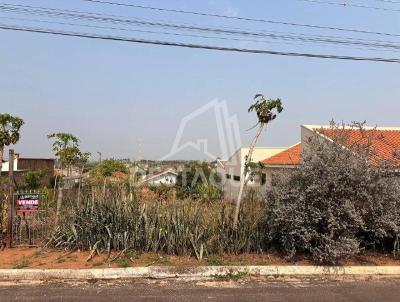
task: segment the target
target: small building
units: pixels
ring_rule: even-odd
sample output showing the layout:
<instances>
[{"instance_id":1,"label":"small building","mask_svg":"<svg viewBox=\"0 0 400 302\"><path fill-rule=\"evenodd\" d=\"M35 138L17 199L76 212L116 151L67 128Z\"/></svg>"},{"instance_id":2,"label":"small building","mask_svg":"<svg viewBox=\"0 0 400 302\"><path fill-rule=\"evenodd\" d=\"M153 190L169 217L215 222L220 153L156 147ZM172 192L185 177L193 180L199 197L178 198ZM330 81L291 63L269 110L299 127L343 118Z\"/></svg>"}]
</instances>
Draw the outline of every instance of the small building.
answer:
<instances>
[{"instance_id":1,"label":"small building","mask_svg":"<svg viewBox=\"0 0 400 302\"><path fill-rule=\"evenodd\" d=\"M55 164L55 160L51 158L25 158L21 157L17 152L14 159L14 176L17 184L21 182L21 178L25 174L29 172L40 172L41 174L42 183L46 185L50 184L50 180L54 174ZM1 176L6 176L9 171L9 161L7 161L2 163L1 172Z\"/></svg>"},{"instance_id":2,"label":"small building","mask_svg":"<svg viewBox=\"0 0 400 302\"><path fill-rule=\"evenodd\" d=\"M266 186L269 187L272 185L272 179L274 174L283 172L286 173L289 169L293 169L299 166L301 163L302 143L298 143L283 151L263 160L262 162L265 167L266 182Z\"/></svg>"},{"instance_id":3,"label":"small building","mask_svg":"<svg viewBox=\"0 0 400 302\"><path fill-rule=\"evenodd\" d=\"M153 174L151 174L144 176L142 180L142 184L146 184L150 186L164 185L168 185L172 186L176 184L178 174L175 172L171 170L167 170L159 173Z\"/></svg>"},{"instance_id":4,"label":"small building","mask_svg":"<svg viewBox=\"0 0 400 302\"><path fill-rule=\"evenodd\" d=\"M250 147L244 147L239 149L227 160L218 160L216 170L222 181L224 198L228 200L233 200L236 198L239 191L240 181L244 171L246 157L249 152ZM253 152L252 161L256 163L288 149L283 147L256 147ZM265 185L265 176L262 176L261 179L252 178L250 174L246 180L247 186L254 187L262 185Z\"/></svg>"},{"instance_id":5,"label":"small building","mask_svg":"<svg viewBox=\"0 0 400 302\"><path fill-rule=\"evenodd\" d=\"M14 172L40 171L45 172L51 172L51 174L54 174L55 160L50 158L23 158L19 156L16 152L14 160ZM2 163L2 167L1 172L4 173L9 171L9 162L7 161Z\"/></svg>"}]
</instances>

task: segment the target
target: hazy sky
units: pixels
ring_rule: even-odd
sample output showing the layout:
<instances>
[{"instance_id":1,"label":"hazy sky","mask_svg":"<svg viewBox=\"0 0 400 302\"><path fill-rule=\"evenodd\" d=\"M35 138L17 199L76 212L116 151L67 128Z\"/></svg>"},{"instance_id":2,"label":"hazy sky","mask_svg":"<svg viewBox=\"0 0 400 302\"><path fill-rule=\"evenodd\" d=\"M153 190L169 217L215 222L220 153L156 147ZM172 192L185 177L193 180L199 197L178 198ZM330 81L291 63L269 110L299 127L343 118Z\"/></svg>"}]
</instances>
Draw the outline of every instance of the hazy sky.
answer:
<instances>
[{"instance_id":1,"label":"hazy sky","mask_svg":"<svg viewBox=\"0 0 400 302\"><path fill-rule=\"evenodd\" d=\"M332 117L338 121L367 120L370 125L400 126L400 64L342 61L232 53L85 39L6 31L0 31L0 111L21 116L25 121L20 142L14 148L24 156L39 157L51 156L51 147L45 135L52 132L71 132L81 139L82 149L95 153L101 151L104 157L161 158L170 151L181 120L188 114L214 99L226 100L230 115L237 115L243 144L248 144L255 130L247 131L256 121L255 115L246 111L255 93L263 93L269 97L281 97L286 110L268 129L258 145L288 146L300 141L300 124L326 124ZM147 1L118 0L123 2L172 8L292 22L362 29L400 34L400 11L387 11L315 4L293 0L267 1L263 0ZM64 8L171 22L234 27L258 30L337 35L345 33L327 31L307 31L301 28L163 13L136 9L92 4L77 0L59 1L4 1L8 3ZM201 40L201 44L226 45L238 47L369 56L400 57L399 52L371 51L323 46L274 43L268 44L238 41L225 42ZM184 138L188 140L207 139L210 149L218 155L218 137L213 113L205 113L192 122L185 131ZM144 38L190 42L199 42L194 38L168 37L151 34L130 32L123 35ZM1 23L51 27L47 24L31 23L1 18ZM400 44L400 37L358 36L358 38L395 41ZM382 7L381 1L349 1ZM182 157L201 158L199 154L190 152ZM391 8L400 9L400 4L392 4ZM52 28L64 28L68 26L52 25ZM77 28L81 31L90 31L86 28Z\"/></svg>"}]
</instances>

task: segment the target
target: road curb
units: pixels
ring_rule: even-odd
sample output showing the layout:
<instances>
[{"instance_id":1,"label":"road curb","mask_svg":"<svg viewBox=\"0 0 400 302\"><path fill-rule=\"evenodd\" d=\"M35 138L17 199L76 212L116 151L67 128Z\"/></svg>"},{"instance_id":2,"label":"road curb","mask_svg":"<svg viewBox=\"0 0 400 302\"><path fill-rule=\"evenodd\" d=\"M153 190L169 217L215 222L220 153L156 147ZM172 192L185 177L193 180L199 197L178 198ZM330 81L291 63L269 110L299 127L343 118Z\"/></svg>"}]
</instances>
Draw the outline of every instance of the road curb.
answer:
<instances>
[{"instance_id":1,"label":"road curb","mask_svg":"<svg viewBox=\"0 0 400 302\"><path fill-rule=\"evenodd\" d=\"M197 267L143 267L121 268L89 269L0 269L0 280L66 280L121 279L145 278L150 279L185 278L209 278L221 276L247 275L264 276L368 276L400 276L400 266L350 266L336 267L314 266L213 266L201 266Z\"/></svg>"}]
</instances>

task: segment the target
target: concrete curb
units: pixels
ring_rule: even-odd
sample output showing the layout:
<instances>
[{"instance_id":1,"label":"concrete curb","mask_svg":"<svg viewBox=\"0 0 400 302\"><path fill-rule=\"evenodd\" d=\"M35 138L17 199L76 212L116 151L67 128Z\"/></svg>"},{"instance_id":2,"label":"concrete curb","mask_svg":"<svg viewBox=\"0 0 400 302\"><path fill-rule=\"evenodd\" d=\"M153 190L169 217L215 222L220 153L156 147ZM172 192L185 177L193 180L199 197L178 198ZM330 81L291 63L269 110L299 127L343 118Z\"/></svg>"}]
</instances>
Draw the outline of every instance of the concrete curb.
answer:
<instances>
[{"instance_id":1,"label":"concrete curb","mask_svg":"<svg viewBox=\"0 0 400 302\"><path fill-rule=\"evenodd\" d=\"M121 279L130 279L139 278L156 279L177 278L200 279L210 278L220 276L229 276L241 274L260 276L323 276L321 277L335 276L400 276L400 266L353 266L335 267L313 266L213 266L200 266L198 267L143 267L121 268L89 269L0 269L0 280L66 280Z\"/></svg>"}]
</instances>

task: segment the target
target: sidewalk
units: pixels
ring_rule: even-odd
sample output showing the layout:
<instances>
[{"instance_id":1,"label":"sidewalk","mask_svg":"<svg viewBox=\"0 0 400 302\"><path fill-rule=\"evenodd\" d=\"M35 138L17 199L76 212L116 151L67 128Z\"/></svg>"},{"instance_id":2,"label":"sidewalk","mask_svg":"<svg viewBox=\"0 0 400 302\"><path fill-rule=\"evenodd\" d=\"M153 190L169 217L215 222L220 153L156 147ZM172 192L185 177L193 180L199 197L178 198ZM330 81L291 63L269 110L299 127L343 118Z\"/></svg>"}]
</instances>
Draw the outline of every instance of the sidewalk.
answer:
<instances>
[{"instance_id":1,"label":"sidewalk","mask_svg":"<svg viewBox=\"0 0 400 302\"><path fill-rule=\"evenodd\" d=\"M77 280L132 279L136 278L149 279L185 278L192 279L203 279L221 277L230 277L251 275L258 276L322 276L326 277L333 276L400 276L400 266L350 266L336 267L314 266L209 266L187 267L172 267L165 266L161 267L141 267L119 268L91 269L0 269L0 280Z\"/></svg>"}]
</instances>

